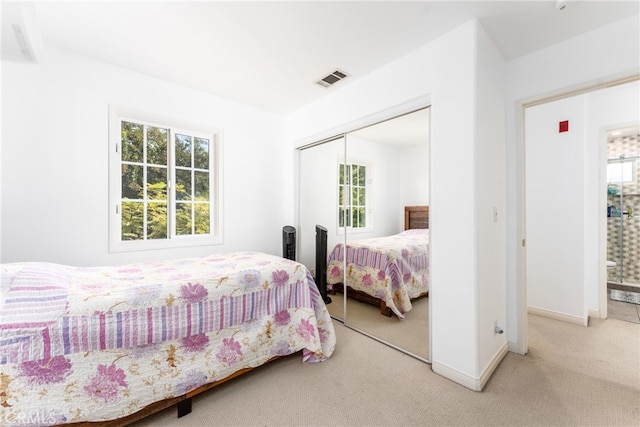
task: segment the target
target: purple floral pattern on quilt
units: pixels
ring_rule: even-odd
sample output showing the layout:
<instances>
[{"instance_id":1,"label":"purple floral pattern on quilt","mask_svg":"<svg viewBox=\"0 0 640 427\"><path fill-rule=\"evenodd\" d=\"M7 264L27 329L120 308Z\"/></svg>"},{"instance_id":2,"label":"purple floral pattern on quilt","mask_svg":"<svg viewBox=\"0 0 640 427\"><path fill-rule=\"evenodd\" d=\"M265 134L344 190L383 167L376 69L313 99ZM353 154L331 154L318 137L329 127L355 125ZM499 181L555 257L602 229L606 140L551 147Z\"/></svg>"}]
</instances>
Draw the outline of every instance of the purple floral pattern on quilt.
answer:
<instances>
[{"instance_id":1,"label":"purple floral pattern on quilt","mask_svg":"<svg viewBox=\"0 0 640 427\"><path fill-rule=\"evenodd\" d=\"M197 284L187 283L181 287L180 292L183 299L189 303L193 303L207 299L208 291L201 284Z\"/></svg>"},{"instance_id":2,"label":"purple floral pattern on quilt","mask_svg":"<svg viewBox=\"0 0 640 427\"><path fill-rule=\"evenodd\" d=\"M217 359L224 364L231 365L237 361L242 354L241 346L239 342L235 341L233 337L223 339L222 344L219 349L216 355Z\"/></svg>"},{"instance_id":3,"label":"purple floral pattern on quilt","mask_svg":"<svg viewBox=\"0 0 640 427\"><path fill-rule=\"evenodd\" d=\"M117 400L121 388L127 388L126 375L123 370L112 364L108 366L104 365L98 365L97 372L84 387L85 392L90 396L97 400L104 401L104 403L113 402Z\"/></svg>"},{"instance_id":4,"label":"purple floral pattern on quilt","mask_svg":"<svg viewBox=\"0 0 640 427\"><path fill-rule=\"evenodd\" d=\"M243 290L246 291L258 288L261 284L261 276L259 270L249 270L241 271L238 275L238 282L242 287Z\"/></svg>"},{"instance_id":5,"label":"purple floral pattern on quilt","mask_svg":"<svg viewBox=\"0 0 640 427\"><path fill-rule=\"evenodd\" d=\"M21 366L22 375L28 378L29 383L35 385L40 385L52 383L58 383L63 381L67 375L71 374L71 364L69 360L62 356L57 356L50 358L37 361L27 361L22 363Z\"/></svg>"},{"instance_id":6,"label":"purple floral pattern on quilt","mask_svg":"<svg viewBox=\"0 0 640 427\"><path fill-rule=\"evenodd\" d=\"M183 347L187 352L197 352L202 351L206 348L209 343L209 339L207 335L203 333L204 334L199 334L184 338L180 341Z\"/></svg>"},{"instance_id":7,"label":"purple floral pattern on quilt","mask_svg":"<svg viewBox=\"0 0 640 427\"><path fill-rule=\"evenodd\" d=\"M277 286L280 285L286 284L289 280L289 275L286 270L275 270L272 274L272 283Z\"/></svg>"},{"instance_id":8,"label":"purple floral pattern on quilt","mask_svg":"<svg viewBox=\"0 0 640 427\"><path fill-rule=\"evenodd\" d=\"M283 326L287 325L290 321L291 317L288 311L286 310L282 310L275 314L275 322L277 326Z\"/></svg>"},{"instance_id":9,"label":"purple floral pattern on quilt","mask_svg":"<svg viewBox=\"0 0 640 427\"><path fill-rule=\"evenodd\" d=\"M311 323L305 319L301 319L301 320L297 327L296 326L296 331L301 338L306 342L312 340L315 334L315 329Z\"/></svg>"}]
</instances>

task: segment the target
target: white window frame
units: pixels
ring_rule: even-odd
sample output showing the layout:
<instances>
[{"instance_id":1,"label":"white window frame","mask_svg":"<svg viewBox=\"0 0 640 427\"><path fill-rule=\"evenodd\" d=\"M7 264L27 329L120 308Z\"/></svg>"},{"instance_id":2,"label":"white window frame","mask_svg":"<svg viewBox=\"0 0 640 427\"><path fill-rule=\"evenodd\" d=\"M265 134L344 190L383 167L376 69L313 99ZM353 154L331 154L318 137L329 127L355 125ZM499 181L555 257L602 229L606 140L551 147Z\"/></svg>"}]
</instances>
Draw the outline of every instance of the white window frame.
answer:
<instances>
[{"instance_id":1,"label":"white window frame","mask_svg":"<svg viewBox=\"0 0 640 427\"><path fill-rule=\"evenodd\" d=\"M338 165L337 183L338 191L338 198L336 201L336 207L338 211L338 218L337 229L347 231L350 233L357 233L370 232L373 228L371 210L371 199L372 193L371 179L372 169L371 165L365 162L355 161L346 162L340 161ZM365 168L365 210L365 217L366 227L343 226L339 224L341 219L339 216L340 206L340 189L344 185L340 183L340 166L348 166L352 167L353 165L360 166ZM351 212L353 210L353 206L351 198L352 194L352 184L350 180L349 189L349 203L348 205Z\"/></svg>"},{"instance_id":2,"label":"white window frame","mask_svg":"<svg viewBox=\"0 0 640 427\"><path fill-rule=\"evenodd\" d=\"M109 106L109 252L120 252L175 248L206 245L218 245L223 243L222 226L222 155L223 137L222 130L213 127L185 122L152 114L116 106ZM169 129L168 154L168 189L167 194L168 230L167 239L129 240L122 240L122 225L121 216L122 190L121 121L128 121L162 128ZM175 212L176 197L175 190L175 133L185 134L195 137L207 138L212 142L209 151L210 170L209 181L210 225L209 234L176 235Z\"/></svg>"}]
</instances>

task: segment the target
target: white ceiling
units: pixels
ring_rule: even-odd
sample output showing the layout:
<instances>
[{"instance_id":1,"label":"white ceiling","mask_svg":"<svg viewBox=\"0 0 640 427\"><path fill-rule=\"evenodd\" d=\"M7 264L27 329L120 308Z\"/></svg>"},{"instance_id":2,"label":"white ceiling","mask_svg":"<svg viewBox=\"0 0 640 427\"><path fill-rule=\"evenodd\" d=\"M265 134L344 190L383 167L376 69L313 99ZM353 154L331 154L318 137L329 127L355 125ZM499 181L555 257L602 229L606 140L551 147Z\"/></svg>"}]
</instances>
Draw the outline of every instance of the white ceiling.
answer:
<instances>
[{"instance_id":1,"label":"white ceiling","mask_svg":"<svg viewBox=\"0 0 640 427\"><path fill-rule=\"evenodd\" d=\"M44 45L67 50L111 63L155 77L188 86L275 113L286 114L416 49L470 19L477 17L506 59L512 59L639 12L639 1L568 1L564 11L556 10L555 1L338 1L234 2L206 1L145 1L137 2L111 1L35 2L36 22ZM328 89L313 83L338 67L350 74L349 78ZM3 59L6 58L3 40Z\"/></svg>"}]
</instances>

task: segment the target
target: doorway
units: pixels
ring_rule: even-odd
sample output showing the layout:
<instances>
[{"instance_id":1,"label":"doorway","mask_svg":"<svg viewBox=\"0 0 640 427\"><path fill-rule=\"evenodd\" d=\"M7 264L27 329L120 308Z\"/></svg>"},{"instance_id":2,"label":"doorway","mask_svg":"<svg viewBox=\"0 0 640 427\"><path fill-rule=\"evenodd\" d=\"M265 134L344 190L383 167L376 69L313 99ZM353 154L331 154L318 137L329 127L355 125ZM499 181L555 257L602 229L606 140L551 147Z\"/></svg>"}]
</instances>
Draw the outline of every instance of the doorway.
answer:
<instances>
[{"instance_id":1,"label":"doorway","mask_svg":"<svg viewBox=\"0 0 640 427\"><path fill-rule=\"evenodd\" d=\"M637 125L638 111L637 97L640 90L638 79L586 89L579 93L573 93L524 105L523 190L523 226L526 230L526 247L524 261L526 295L521 314L534 313L568 322L587 325L589 317L607 318L607 246L606 155L605 134L611 129Z\"/></svg>"},{"instance_id":2,"label":"doorway","mask_svg":"<svg viewBox=\"0 0 640 427\"><path fill-rule=\"evenodd\" d=\"M606 251L607 273L606 284L608 317L640 324L640 174L640 127L630 127L608 131L606 137L606 202L607 206L606 219Z\"/></svg>"}]
</instances>

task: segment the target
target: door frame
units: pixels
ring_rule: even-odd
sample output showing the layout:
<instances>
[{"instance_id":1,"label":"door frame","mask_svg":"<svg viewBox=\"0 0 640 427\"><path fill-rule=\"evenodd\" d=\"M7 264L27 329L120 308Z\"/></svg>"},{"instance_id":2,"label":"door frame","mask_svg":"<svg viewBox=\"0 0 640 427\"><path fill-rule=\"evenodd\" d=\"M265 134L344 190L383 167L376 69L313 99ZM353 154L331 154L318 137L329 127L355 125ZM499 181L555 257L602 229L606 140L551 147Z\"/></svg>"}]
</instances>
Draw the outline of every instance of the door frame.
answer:
<instances>
[{"instance_id":1,"label":"door frame","mask_svg":"<svg viewBox=\"0 0 640 427\"><path fill-rule=\"evenodd\" d=\"M515 106L516 167L515 173L517 181L515 199L516 206L515 219L515 243L518 250L515 258L516 288L515 292L516 312L516 341L509 344L509 350L523 355L528 353L527 290L526 275L526 214L525 167L526 163L525 152L525 112L526 108L559 100L640 80L640 75L636 73L593 80L576 86L560 88L556 90L517 100ZM606 296L606 279L604 283L605 291L602 293L602 281L601 279L600 300L600 309L607 304ZM601 267L605 266L606 259L601 259Z\"/></svg>"}]
</instances>

